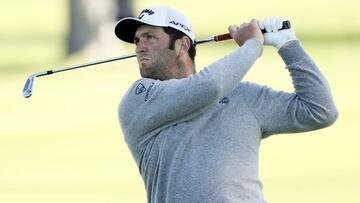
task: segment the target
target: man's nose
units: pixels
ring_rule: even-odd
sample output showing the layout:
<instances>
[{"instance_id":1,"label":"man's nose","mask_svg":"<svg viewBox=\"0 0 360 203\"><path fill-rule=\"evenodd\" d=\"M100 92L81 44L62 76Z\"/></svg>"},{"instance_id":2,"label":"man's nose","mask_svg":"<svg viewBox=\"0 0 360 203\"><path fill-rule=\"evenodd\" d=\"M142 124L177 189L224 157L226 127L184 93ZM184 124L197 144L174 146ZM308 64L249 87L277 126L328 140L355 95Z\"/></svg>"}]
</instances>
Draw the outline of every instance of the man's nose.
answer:
<instances>
[{"instance_id":1,"label":"man's nose","mask_svg":"<svg viewBox=\"0 0 360 203\"><path fill-rule=\"evenodd\" d=\"M140 39L139 40L136 45L136 51L135 49L136 53L141 53L146 51L147 50L146 43L145 44L144 40Z\"/></svg>"}]
</instances>

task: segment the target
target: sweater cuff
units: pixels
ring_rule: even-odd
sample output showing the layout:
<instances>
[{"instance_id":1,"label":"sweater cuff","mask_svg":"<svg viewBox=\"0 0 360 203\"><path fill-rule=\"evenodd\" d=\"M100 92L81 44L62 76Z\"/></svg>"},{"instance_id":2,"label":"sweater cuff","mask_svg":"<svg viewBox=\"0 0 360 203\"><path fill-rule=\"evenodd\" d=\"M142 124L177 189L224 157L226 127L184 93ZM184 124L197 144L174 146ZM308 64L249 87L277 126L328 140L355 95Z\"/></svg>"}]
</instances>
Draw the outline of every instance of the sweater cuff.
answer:
<instances>
[{"instance_id":1,"label":"sweater cuff","mask_svg":"<svg viewBox=\"0 0 360 203\"><path fill-rule=\"evenodd\" d=\"M259 40L255 38L251 38L251 39L246 40L244 44L242 45L244 46L248 46L252 47L251 51L253 51L256 56L259 57L262 55L263 49L263 45Z\"/></svg>"},{"instance_id":2,"label":"sweater cuff","mask_svg":"<svg viewBox=\"0 0 360 203\"><path fill-rule=\"evenodd\" d=\"M302 56L303 56L307 55L306 54L299 41L300 40L291 40L284 44L278 51L279 54L282 58L286 65L292 64L294 62L300 59L298 58Z\"/></svg>"}]
</instances>

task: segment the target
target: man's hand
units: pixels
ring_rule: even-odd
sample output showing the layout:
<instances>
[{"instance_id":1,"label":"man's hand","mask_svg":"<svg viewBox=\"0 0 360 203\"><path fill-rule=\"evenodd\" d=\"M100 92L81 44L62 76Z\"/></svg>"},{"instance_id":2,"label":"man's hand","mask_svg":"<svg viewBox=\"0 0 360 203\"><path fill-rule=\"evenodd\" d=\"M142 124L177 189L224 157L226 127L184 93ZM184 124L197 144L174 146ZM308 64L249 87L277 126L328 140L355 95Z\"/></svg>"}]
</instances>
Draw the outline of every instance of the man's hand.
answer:
<instances>
[{"instance_id":1,"label":"man's hand","mask_svg":"<svg viewBox=\"0 0 360 203\"><path fill-rule=\"evenodd\" d=\"M264 35L264 44L267 45L271 45L275 47L279 50L286 42L293 40L297 40L293 26L292 25L290 29L279 30L282 26L284 19L280 17L273 17L269 18L265 18L263 21L258 21L258 25L260 29L264 29L267 31Z\"/></svg>"},{"instance_id":2,"label":"man's hand","mask_svg":"<svg viewBox=\"0 0 360 203\"><path fill-rule=\"evenodd\" d=\"M258 25L258 20L253 19L248 23L244 23L239 26L233 25L229 26L228 30L229 30L230 35L236 42L239 46L242 46L245 42L247 40L253 38L255 38L263 44L264 42L264 37Z\"/></svg>"}]
</instances>

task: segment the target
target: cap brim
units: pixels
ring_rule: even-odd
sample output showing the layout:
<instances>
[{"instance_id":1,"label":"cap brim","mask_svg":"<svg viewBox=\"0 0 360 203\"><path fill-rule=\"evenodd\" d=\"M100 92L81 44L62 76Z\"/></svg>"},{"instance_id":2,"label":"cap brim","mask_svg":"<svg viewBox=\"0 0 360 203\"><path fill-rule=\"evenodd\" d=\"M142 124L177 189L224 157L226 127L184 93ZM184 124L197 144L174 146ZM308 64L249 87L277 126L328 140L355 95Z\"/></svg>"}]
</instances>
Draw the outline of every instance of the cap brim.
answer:
<instances>
[{"instance_id":1,"label":"cap brim","mask_svg":"<svg viewBox=\"0 0 360 203\"><path fill-rule=\"evenodd\" d=\"M116 24L115 29L115 35L120 39L126 42L133 43L134 43L134 38L136 31L140 26L145 24L148 25L163 27L168 27L167 25L152 23L138 19L138 18L127 17L122 19Z\"/></svg>"},{"instance_id":2,"label":"cap brim","mask_svg":"<svg viewBox=\"0 0 360 203\"><path fill-rule=\"evenodd\" d=\"M115 34L119 39L129 43L134 43L134 38L137 28L146 23L141 22L140 20L136 18L132 18L128 17L129 18L124 18L119 21L116 25L115 28Z\"/></svg>"}]
</instances>

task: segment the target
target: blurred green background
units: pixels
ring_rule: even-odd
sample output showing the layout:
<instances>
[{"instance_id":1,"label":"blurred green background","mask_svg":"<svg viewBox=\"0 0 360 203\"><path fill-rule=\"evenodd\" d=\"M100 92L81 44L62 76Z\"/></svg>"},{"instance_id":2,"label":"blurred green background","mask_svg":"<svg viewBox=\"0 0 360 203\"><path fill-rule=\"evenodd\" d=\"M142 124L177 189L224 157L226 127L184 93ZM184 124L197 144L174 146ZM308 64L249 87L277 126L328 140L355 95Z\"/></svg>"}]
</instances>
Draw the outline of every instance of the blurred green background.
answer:
<instances>
[{"instance_id":1,"label":"blurred green background","mask_svg":"<svg viewBox=\"0 0 360 203\"><path fill-rule=\"evenodd\" d=\"M132 82L139 78L136 59L109 63L91 68L66 72L36 79L34 87L34 94L29 100L22 97L21 92L27 77L32 73L60 66L70 65L133 52L133 47L116 40L112 28L106 32L109 39L115 40L120 51L103 50L90 54L77 53L69 56L65 55L67 34L69 30L69 2L50 0L2 0L0 12L0 202L9 203L32 202L40 203L55 202L79 203L146 202L145 190L137 168L124 141L117 120L117 106L122 96ZM146 5L168 5L179 9L190 18L198 38L225 33L229 24L239 24L252 18L262 19L267 16L283 16L291 21L304 47L317 63L329 81L340 113L338 121L330 128L302 134L277 135L262 141L260 159L260 176L263 182L265 197L269 202L316 203L360 202L360 149L360 135L357 128L360 120L359 78L360 52L360 4L357 0L331 1L320 0L286 1L243 1L229 0L221 4L211 1L144 0L133 2L136 15ZM280 90L293 91L291 81L282 61L273 48L266 47L262 56L248 74L246 80L268 85ZM197 63L198 70L220 57L237 48L231 41L216 44L214 43L198 46Z\"/></svg>"}]
</instances>

